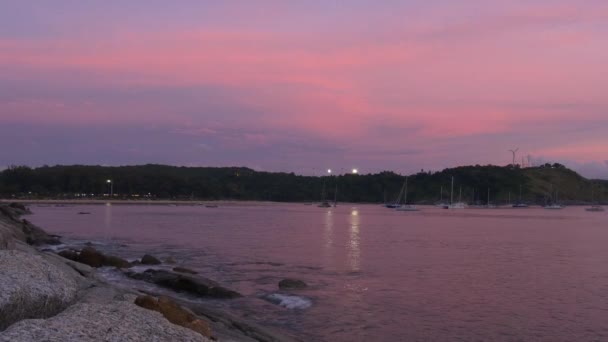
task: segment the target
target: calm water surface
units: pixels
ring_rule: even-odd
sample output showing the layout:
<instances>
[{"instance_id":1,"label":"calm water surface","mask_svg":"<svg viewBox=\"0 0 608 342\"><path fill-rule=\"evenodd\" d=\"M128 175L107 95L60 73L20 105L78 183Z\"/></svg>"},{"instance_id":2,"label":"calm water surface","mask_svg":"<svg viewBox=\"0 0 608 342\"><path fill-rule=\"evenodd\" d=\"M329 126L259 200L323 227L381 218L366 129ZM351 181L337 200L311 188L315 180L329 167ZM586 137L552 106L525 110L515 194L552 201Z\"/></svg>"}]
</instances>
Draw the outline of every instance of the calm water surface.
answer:
<instances>
[{"instance_id":1,"label":"calm water surface","mask_svg":"<svg viewBox=\"0 0 608 342\"><path fill-rule=\"evenodd\" d=\"M48 231L62 235L68 239L97 242L101 248L126 257L139 257L145 250L161 257L172 256L180 263L243 293L247 297L236 301L210 301L209 305L226 307L263 324L280 327L310 340L327 341L608 341L608 213L588 213L578 206L556 211L540 209L470 209L455 211L427 208L419 212L397 212L373 205L345 205L330 209L301 205L240 204L211 209L200 206L155 206L133 205L58 207L32 207L34 214L30 219ZM285 276L305 280L311 286L304 291L280 292L276 283ZM77 215L81 211L89 211L92 215Z\"/></svg>"}]
</instances>

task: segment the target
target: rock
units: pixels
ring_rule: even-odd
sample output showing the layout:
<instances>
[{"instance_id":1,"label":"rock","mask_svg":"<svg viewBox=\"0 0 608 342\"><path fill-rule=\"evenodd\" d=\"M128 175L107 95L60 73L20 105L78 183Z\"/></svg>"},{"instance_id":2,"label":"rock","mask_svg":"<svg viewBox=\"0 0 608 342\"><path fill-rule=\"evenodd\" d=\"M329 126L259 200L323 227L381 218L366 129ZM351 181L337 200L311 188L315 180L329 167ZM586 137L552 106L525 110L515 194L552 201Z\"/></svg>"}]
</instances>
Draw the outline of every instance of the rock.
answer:
<instances>
[{"instance_id":1,"label":"rock","mask_svg":"<svg viewBox=\"0 0 608 342\"><path fill-rule=\"evenodd\" d=\"M45 318L56 314L64 309L75 299L80 286L77 273L64 264L44 258L34 251L26 252L15 250L1 250L0 255L0 302L0 331L17 321L27 318Z\"/></svg>"},{"instance_id":2,"label":"rock","mask_svg":"<svg viewBox=\"0 0 608 342\"><path fill-rule=\"evenodd\" d=\"M96 268L102 267L104 265L105 257L102 253L91 247L86 247L81 250L77 261Z\"/></svg>"},{"instance_id":3,"label":"rock","mask_svg":"<svg viewBox=\"0 0 608 342\"><path fill-rule=\"evenodd\" d=\"M141 264L146 265L157 265L161 264L161 261L154 257L154 256L147 254L143 256L141 260Z\"/></svg>"},{"instance_id":4,"label":"rock","mask_svg":"<svg viewBox=\"0 0 608 342\"><path fill-rule=\"evenodd\" d=\"M135 299L135 304L147 309L159 312L171 323L185 327L198 333L206 337L211 337L211 328L208 322L198 319L193 313L186 309L185 309L166 297L160 297L158 300L150 296L140 296Z\"/></svg>"},{"instance_id":5,"label":"rock","mask_svg":"<svg viewBox=\"0 0 608 342\"><path fill-rule=\"evenodd\" d=\"M10 228L6 227L0 221L0 250L5 249L12 249L14 248L15 240L14 234Z\"/></svg>"},{"instance_id":6,"label":"rock","mask_svg":"<svg viewBox=\"0 0 608 342\"><path fill-rule=\"evenodd\" d=\"M105 255L92 247L83 248L75 261L97 268L104 266L110 266L118 268L128 268L132 266L128 261L119 257L113 256Z\"/></svg>"},{"instance_id":7,"label":"rock","mask_svg":"<svg viewBox=\"0 0 608 342\"><path fill-rule=\"evenodd\" d=\"M198 272L192 270L187 268L181 267L174 267L173 270L174 272L190 274L198 274Z\"/></svg>"},{"instance_id":8,"label":"rock","mask_svg":"<svg viewBox=\"0 0 608 342\"><path fill-rule=\"evenodd\" d=\"M21 226L22 231L25 237L26 242L31 245L38 246L47 244L50 245L57 245L62 243L56 236L49 235L43 230L30 223L30 222L24 219L23 218Z\"/></svg>"},{"instance_id":9,"label":"rock","mask_svg":"<svg viewBox=\"0 0 608 342\"><path fill-rule=\"evenodd\" d=\"M115 301L107 304L93 303L78 303L58 315L46 320L38 319L30 319L19 322L0 334L0 341L4 342L49 341L118 341L145 342L149 341L164 342L183 341L192 342L196 341L209 342L210 340L200 334L186 328L171 323L159 313L139 307L131 303L123 301Z\"/></svg>"},{"instance_id":10,"label":"rock","mask_svg":"<svg viewBox=\"0 0 608 342\"><path fill-rule=\"evenodd\" d=\"M239 293L222 287L212 280L198 276L186 275L164 270L159 270L149 269L141 273L131 272L124 273L128 276L134 279L141 280L156 284L173 290L177 292L184 292L199 296L219 298L236 298L241 296Z\"/></svg>"},{"instance_id":11,"label":"rock","mask_svg":"<svg viewBox=\"0 0 608 342\"><path fill-rule=\"evenodd\" d=\"M20 203L12 202L14 203L10 203L8 206L16 211L17 215L19 215L30 214L31 212L26 206Z\"/></svg>"},{"instance_id":12,"label":"rock","mask_svg":"<svg viewBox=\"0 0 608 342\"><path fill-rule=\"evenodd\" d=\"M128 268L132 266L128 261L119 257L115 256L105 256L103 263L104 263L104 266L112 266L118 268Z\"/></svg>"},{"instance_id":13,"label":"rock","mask_svg":"<svg viewBox=\"0 0 608 342\"><path fill-rule=\"evenodd\" d=\"M176 264L176 262L173 257L170 256L166 258L165 257L164 262L167 264Z\"/></svg>"},{"instance_id":14,"label":"rock","mask_svg":"<svg viewBox=\"0 0 608 342\"><path fill-rule=\"evenodd\" d=\"M282 289L302 289L307 287L307 284L301 280L289 278L285 278L278 283L279 288Z\"/></svg>"},{"instance_id":15,"label":"rock","mask_svg":"<svg viewBox=\"0 0 608 342\"><path fill-rule=\"evenodd\" d=\"M57 253L58 255L70 260L74 261L78 261L79 257L79 255L77 251L73 250L63 250Z\"/></svg>"}]
</instances>

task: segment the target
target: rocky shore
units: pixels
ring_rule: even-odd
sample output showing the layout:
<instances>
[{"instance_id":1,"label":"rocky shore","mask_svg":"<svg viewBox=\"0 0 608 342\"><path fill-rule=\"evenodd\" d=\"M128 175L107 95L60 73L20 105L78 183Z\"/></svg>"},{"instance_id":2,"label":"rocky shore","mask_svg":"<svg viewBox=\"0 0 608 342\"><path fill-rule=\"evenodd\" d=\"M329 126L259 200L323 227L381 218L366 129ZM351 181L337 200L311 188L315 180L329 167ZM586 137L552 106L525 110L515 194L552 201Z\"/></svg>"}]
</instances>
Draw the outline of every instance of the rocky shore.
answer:
<instances>
[{"instance_id":1,"label":"rocky shore","mask_svg":"<svg viewBox=\"0 0 608 342\"><path fill-rule=\"evenodd\" d=\"M141 273L129 271L132 264L118 257L104 255L93 248L63 251L59 254L43 250L41 246L61 244L60 237L50 235L21 217L30 212L21 204L0 205L0 341L233 341L296 341L292 337L242 320L228 313L209 309L202 304L134 289L119 288L105 282L96 273L96 267L109 266L124 270L125 275L142 282L147 282L177 292L184 292L194 296L228 300L241 296L236 292L228 289L187 269L176 267L171 271L147 270ZM137 261L137 265L154 265L160 261L149 255Z\"/></svg>"}]
</instances>

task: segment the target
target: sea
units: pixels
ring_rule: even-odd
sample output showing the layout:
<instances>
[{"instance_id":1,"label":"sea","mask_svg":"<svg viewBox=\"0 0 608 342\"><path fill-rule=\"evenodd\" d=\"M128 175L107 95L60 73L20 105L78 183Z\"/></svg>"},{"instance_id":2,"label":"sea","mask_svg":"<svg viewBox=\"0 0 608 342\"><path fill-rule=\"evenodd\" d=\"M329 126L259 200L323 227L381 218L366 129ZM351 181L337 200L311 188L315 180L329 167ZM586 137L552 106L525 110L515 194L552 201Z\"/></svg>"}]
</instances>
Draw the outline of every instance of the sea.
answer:
<instances>
[{"instance_id":1,"label":"sea","mask_svg":"<svg viewBox=\"0 0 608 342\"><path fill-rule=\"evenodd\" d=\"M66 246L81 246L88 242L104 252L135 260L147 252L161 259L173 258L176 262L243 294L243 298L232 300L201 300L211 307L226 310L261 325L279 329L308 341L608 341L608 212L586 212L583 207L568 207L561 210L499 208L450 210L422 206L418 212L398 212L378 205L340 204L334 208L320 208L315 205L239 202L221 204L216 209L200 205L31 205L33 214L27 218L50 233L61 235ZM103 268L100 274L109 281L128 287L143 288L150 286L127 278L115 269ZM279 289L277 283L284 278L297 278L308 284L306 289L285 291ZM157 268L169 268L176 266L163 264ZM148 267L138 266L136 270L142 271Z\"/></svg>"}]
</instances>

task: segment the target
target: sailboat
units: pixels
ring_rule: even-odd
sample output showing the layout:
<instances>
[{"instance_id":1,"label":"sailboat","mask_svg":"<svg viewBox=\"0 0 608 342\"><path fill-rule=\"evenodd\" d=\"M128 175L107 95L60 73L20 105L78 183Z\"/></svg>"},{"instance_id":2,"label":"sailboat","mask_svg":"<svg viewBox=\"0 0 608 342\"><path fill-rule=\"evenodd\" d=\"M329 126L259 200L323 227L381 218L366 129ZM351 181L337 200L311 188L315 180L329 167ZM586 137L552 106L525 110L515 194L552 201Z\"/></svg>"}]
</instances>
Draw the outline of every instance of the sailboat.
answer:
<instances>
[{"instance_id":1,"label":"sailboat","mask_svg":"<svg viewBox=\"0 0 608 342\"><path fill-rule=\"evenodd\" d=\"M528 208L528 204L524 203L522 200L522 186L520 183L520 189L518 202L512 205L513 208Z\"/></svg>"},{"instance_id":2,"label":"sailboat","mask_svg":"<svg viewBox=\"0 0 608 342\"><path fill-rule=\"evenodd\" d=\"M460 201L462 193L462 188L460 188L459 202L453 203L453 198L454 176L453 178L452 176L451 183L450 203L450 204L443 207L445 209L462 209L466 208L466 204Z\"/></svg>"},{"instance_id":3,"label":"sailboat","mask_svg":"<svg viewBox=\"0 0 608 342\"><path fill-rule=\"evenodd\" d=\"M591 207L585 208L586 211L591 212L602 212L606 210L601 206L598 204L593 204ZM594 203L594 193L592 188L591 197L591 203Z\"/></svg>"},{"instance_id":4,"label":"sailboat","mask_svg":"<svg viewBox=\"0 0 608 342\"><path fill-rule=\"evenodd\" d=\"M552 210L556 210L563 209L564 207L564 206L559 204L558 199L558 193L556 189L555 194L555 201L552 203L543 207L546 209ZM551 185L551 189L553 189L553 185ZM551 192L553 192L552 190Z\"/></svg>"},{"instance_id":5,"label":"sailboat","mask_svg":"<svg viewBox=\"0 0 608 342\"><path fill-rule=\"evenodd\" d=\"M400 207L401 207L400 201L403 194L406 184L404 181L404 184L401 189L395 201L392 203L385 204L385 207L391 209L396 209ZM407 183L407 179L406 177L406 181Z\"/></svg>"},{"instance_id":6,"label":"sailboat","mask_svg":"<svg viewBox=\"0 0 608 342\"><path fill-rule=\"evenodd\" d=\"M415 205L407 205L407 180L408 180L407 176L405 181L404 188L404 205L401 205L397 208L395 209L398 211L418 211L418 210Z\"/></svg>"},{"instance_id":7,"label":"sailboat","mask_svg":"<svg viewBox=\"0 0 608 342\"><path fill-rule=\"evenodd\" d=\"M488 186L487 197L487 204L482 208L492 209L490 208L495 208L498 206L490 204L490 189Z\"/></svg>"},{"instance_id":8,"label":"sailboat","mask_svg":"<svg viewBox=\"0 0 608 342\"><path fill-rule=\"evenodd\" d=\"M331 204L326 200L325 195L326 197L325 188L325 181L323 182L322 195L322 200L318 207L323 208L327 208L331 207Z\"/></svg>"},{"instance_id":9,"label":"sailboat","mask_svg":"<svg viewBox=\"0 0 608 342\"><path fill-rule=\"evenodd\" d=\"M335 187L334 198L333 207L337 207L337 198L338 188L337 183Z\"/></svg>"},{"instance_id":10,"label":"sailboat","mask_svg":"<svg viewBox=\"0 0 608 342\"><path fill-rule=\"evenodd\" d=\"M444 202L443 197L443 186L441 186L440 189L440 201L434 205L437 207L441 207L442 208L449 204Z\"/></svg>"}]
</instances>

